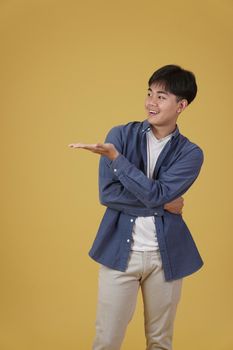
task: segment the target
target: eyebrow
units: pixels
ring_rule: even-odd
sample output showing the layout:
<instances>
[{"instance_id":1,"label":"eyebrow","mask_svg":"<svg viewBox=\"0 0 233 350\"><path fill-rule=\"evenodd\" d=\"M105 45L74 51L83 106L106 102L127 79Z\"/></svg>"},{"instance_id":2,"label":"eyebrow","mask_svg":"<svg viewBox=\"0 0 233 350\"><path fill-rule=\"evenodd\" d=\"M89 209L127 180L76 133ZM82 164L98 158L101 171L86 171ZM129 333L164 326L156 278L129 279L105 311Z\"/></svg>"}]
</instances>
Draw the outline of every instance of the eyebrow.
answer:
<instances>
[{"instance_id":1,"label":"eyebrow","mask_svg":"<svg viewBox=\"0 0 233 350\"><path fill-rule=\"evenodd\" d=\"M157 93L161 93L164 94L169 95L169 93L165 91L161 90L159 91L157 91ZM147 90L152 92L152 89L151 88L147 88L149 89Z\"/></svg>"}]
</instances>

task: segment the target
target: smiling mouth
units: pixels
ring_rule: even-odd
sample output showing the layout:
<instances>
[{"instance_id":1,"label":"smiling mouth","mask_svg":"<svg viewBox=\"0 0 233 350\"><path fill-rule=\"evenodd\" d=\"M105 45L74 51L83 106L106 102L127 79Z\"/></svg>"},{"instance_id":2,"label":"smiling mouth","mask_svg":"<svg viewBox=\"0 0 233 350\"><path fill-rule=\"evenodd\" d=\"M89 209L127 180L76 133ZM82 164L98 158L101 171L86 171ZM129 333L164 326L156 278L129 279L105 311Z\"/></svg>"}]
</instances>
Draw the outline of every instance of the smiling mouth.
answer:
<instances>
[{"instance_id":1,"label":"smiling mouth","mask_svg":"<svg viewBox=\"0 0 233 350\"><path fill-rule=\"evenodd\" d=\"M148 113L149 111L149 115L155 116L156 115L160 113L155 111L149 110Z\"/></svg>"}]
</instances>

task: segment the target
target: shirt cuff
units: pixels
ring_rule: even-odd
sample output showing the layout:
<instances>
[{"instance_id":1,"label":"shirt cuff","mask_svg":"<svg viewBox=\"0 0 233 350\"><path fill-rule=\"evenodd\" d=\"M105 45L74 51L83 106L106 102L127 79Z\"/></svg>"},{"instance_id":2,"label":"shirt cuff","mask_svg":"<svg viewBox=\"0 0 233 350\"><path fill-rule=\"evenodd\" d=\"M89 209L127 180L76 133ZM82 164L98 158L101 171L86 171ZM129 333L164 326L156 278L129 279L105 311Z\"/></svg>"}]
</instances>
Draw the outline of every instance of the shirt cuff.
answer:
<instances>
[{"instance_id":1,"label":"shirt cuff","mask_svg":"<svg viewBox=\"0 0 233 350\"><path fill-rule=\"evenodd\" d=\"M115 175L118 176L122 174L127 167L131 164L122 154L119 154L112 162L111 160L110 167Z\"/></svg>"}]
</instances>

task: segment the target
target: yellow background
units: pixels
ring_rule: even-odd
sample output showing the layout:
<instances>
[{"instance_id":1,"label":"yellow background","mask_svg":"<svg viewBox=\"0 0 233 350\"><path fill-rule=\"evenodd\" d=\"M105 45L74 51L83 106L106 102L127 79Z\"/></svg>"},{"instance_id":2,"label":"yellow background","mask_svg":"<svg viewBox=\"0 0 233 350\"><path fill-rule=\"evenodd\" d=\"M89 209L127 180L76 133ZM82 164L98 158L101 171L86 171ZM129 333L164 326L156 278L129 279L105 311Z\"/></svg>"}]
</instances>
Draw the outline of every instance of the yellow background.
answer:
<instances>
[{"instance_id":1,"label":"yellow background","mask_svg":"<svg viewBox=\"0 0 233 350\"><path fill-rule=\"evenodd\" d=\"M231 350L233 345L232 223L232 128L232 34L233 0L122 1L34 0L1 0L0 5L1 149L1 221L0 350L90 350L94 334L98 265L87 256L105 208L99 206L97 182L98 156L67 147L70 142L102 142L110 127L133 120L145 120L144 103L148 79L155 69L172 62L196 73L199 89L197 98L179 118L180 131L202 147L205 153L205 163L199 179L185 197L184 217L193 234L205 263L204 268L185 280L175 326L174 350ZM137 309L128 330L122 350L143 350L145 346L141 298L139 296Z\"/></svg>"}]
</instances>

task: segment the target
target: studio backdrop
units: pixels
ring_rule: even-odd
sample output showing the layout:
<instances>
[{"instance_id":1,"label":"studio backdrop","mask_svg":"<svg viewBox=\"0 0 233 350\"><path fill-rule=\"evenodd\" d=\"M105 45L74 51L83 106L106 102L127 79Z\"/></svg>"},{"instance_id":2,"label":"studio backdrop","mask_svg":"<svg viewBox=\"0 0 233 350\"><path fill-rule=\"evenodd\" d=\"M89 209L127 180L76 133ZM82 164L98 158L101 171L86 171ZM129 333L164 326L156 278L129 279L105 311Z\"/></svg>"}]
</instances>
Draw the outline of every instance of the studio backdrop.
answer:
<instances>
[{"instance_id":1,"label":"studio backdrop","mask_svg":"<svg viewBox=\"0 0 233 350\"><path fill-rule=\"evenodd\" d=\"M155 70L166 64L177 64L195 73L198 85L197 99L181 114L179 121L180 131L203 149L205 156L204 164L198 180L185 196L184 218L192 233L205 263L201 270L185 279L175 325L174 350L229 350L233 348L233 315L232 248L233 244L232 223L232 104L232 34L233 0L157 1L105 0L0 0L0 40L1 44L0 65L1 168L0 297L0 349L5 350L90 350L95 331L98 265L87 256L104 211L98 200L98 156L79 150L71 150L67 145L74 142L102 142L112 126L146 118L144 107L148 79ZM129 326L122 350L141 350L145 348L142 302L139 296L136 312Z\"/></svg>"}]
</instances>

